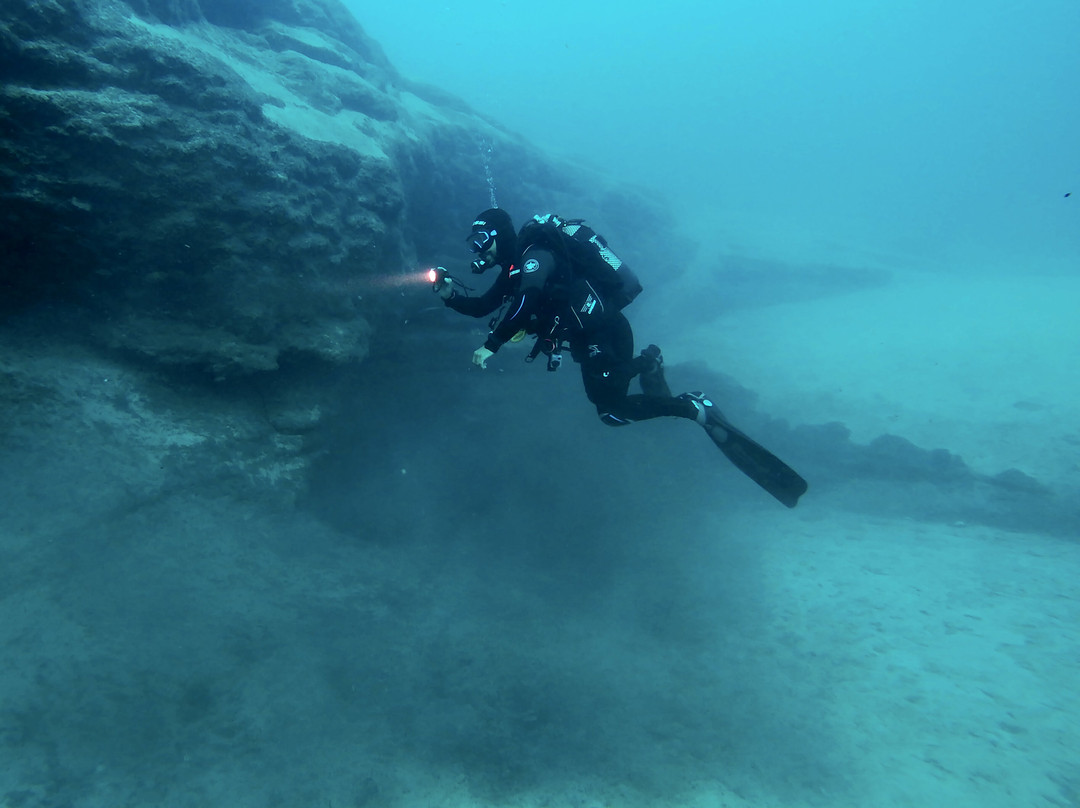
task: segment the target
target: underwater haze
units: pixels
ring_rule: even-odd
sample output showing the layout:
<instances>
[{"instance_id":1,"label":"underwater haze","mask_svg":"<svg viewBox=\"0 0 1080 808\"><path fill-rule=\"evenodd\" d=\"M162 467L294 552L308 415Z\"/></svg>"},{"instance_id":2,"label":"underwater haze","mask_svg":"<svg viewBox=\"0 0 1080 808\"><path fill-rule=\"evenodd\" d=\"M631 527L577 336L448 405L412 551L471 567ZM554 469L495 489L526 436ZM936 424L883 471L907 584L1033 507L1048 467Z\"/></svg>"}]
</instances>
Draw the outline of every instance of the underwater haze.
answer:
<instances>
[{"instance_id":1,"label":"underwater haze","mask_svg":"<svg viewBox=\"0 0 1080 808\"><path fill-rule=\"evenodd\" d=\"M0 251L0 808L1080 808L1080 102L1080 1L748 2L347 3L403 76L450 91L538 151L394 75L340 17L336 0L2 0L0 13L0 133L0 220L24 227ZM655 418L613 430L600 420L569 352L557 373L526 359L531 342L507 343L480 370L471 360L492 326L445 308L419 269L442 261L462 283L478 286L464 242L473 215L490 205L481 150L489 134L503 153L529 162L533 176L491 176L496 195L568 200L580 189L552 156L585 165L598 191L556 213L593 221L645 287L625 312L638 350L657 343L672 392L704 390L732 423L708 433L689 418ZM775 500L782 462L810 483L795 508ZM648 233L657 212L635 189L671 206L677 231ZM514 224L542 212L513 205Z\"/></svg>"},{"instance_id":2,"label":"underwater haze","mask_svg":"<svg viewBox=\"0 0 1080 808\"><path fill-rule=\"evenodd\" d=\"M417 1L375 4L350 1L354 13L406 76L456 93L478 110L543 146L665 193L696 237L766 258L874 263L959 272L1058 272L1080 270L1080 199L1064 197L1080 188L1080 95L1080 5L1070 0L882 3L676 0L670 3L578 2L451 4Z\"/></svg>"}]
</instances>

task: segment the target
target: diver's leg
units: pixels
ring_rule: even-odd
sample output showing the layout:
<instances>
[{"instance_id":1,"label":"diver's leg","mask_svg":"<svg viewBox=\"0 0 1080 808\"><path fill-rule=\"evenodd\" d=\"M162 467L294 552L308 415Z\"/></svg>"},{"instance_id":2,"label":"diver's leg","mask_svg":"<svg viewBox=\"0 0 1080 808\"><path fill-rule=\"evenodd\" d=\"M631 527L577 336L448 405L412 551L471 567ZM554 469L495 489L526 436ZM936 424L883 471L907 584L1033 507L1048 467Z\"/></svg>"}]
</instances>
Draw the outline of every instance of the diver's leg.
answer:
<instances>
[{"instance_id":1,"label":"diver's leg","mask_svg":"<svg viewBox=\"0 0 1080 808\"><path fill-rule=\"evenodd\" d=\"M654 396L670 398L672 394L664 376L663 363L663 358L659 347L654 344L647 346L635 360L639 375L639 380L643 393L648 396Z\"/></svg>"},{"instance_id":2,"label":"diver's leg","mask_svg":"<svg viewBox=\"0 0 1080 808\"><path fill-rule=\"evenodd\" d=\"M659 417L679 417L697 421L698 409L694 402L672 397L662 374L662 362L657 348L655 354L648 349L637 357L633 357L633 336L628 322L621 314L608 329L591 335L574 354L580 358L584 388L589 399L595 405L602 421L609 425L618 426ZM628 395L629 385L634 376L646 372L650 375L642 377L643 390L647 383L653 392L642 395Z\"/></svg>"},{"instance_id":3,"label":"diver's leg","mask_svg":"<svg viewBox=\"0 0 1080 808\"><path fill-rule=\"evenodd\" d=\"M608 328L593 333L583 340L580 349L573 352L580 360L583 384L587 397L596 407L599 416L604 423L613 426L622 426L637 420L627 411L625 404L630 381L639 372L632 355L632 333L628 321L620 315Z\"/></svg>"}]
</instances>

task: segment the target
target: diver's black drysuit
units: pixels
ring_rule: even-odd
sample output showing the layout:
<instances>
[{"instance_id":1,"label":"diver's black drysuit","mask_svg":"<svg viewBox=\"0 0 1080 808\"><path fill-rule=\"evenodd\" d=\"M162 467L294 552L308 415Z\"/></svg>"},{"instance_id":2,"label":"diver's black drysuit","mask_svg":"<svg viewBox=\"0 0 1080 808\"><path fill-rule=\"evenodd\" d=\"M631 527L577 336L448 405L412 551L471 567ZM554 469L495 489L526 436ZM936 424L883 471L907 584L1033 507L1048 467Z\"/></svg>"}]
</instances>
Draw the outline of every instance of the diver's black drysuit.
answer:
<instances>
[{"instance_id":1,"label":"diver's black drysuit","mask_svg":"<svg viewBox=\"0 0 1080 808\"><path fill-rule=\"evenodd\" d=\"M480 297L469 297L455 292L446 302L447 307L474 317L487 316L505 304L505 312L493 328L483 347L494 353L520 331L537 336L537 349L549 357L549 368L554 369L550 356L560 356L563 345L568 344L573 360L580 364L586 394L605 424L617 426L663 416L697 419L698 411L692 402L672 396L663 376L659 350L635 356L631 324L621 312L605 315L599 324L582 327L569 301L566 287L572 269L549 251L534 244L512 260L500 253L500 274L491 287ZM629 383L640 374L643 394L628 395Z\"/></svg>"}]
</instances>

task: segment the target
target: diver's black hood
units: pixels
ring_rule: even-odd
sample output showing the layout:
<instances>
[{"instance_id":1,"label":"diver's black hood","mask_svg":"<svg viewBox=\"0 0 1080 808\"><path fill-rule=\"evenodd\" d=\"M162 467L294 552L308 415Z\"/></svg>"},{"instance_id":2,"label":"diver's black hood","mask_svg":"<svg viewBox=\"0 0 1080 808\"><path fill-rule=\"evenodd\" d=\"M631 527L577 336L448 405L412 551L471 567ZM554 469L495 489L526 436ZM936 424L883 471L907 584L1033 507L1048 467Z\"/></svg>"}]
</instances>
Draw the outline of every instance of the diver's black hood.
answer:
<instances>
[{"instance_id":1,"label":"diver's black hood","mask_svg":"<svg viewBox=\"0 0 1080 808\"><path fill-rule=\"evenodd\" d=\"M496 249L495 263L504 268L511 266L517 259L517 237L510 215L502 209L496 208L491 208L479 214L475 218L471 232L475 232L480 230L495 231Z\"/></svg>"}]
</instances>

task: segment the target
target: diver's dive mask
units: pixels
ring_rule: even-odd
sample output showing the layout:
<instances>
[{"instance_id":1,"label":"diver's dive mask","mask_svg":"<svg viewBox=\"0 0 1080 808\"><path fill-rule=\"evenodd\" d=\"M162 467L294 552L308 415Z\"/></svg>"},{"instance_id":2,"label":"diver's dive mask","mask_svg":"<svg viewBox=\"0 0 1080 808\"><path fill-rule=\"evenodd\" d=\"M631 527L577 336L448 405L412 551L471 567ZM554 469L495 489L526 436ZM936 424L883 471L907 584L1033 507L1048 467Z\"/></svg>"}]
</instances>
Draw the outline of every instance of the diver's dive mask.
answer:
<instances>
[{"instance_id":1,"label":"diver's dive mask","mask_svg":"<svg viewBox=\"0 0 1080 808\"><path fill-rule=\"evenodd\" d=\"M475 230L467 237L467 245L470 251L479 256L472 263L472 272L478 274L483 272L495 264L495 254L494 243L497 232L495 229Z\"/></svg>"}]
</instances>

